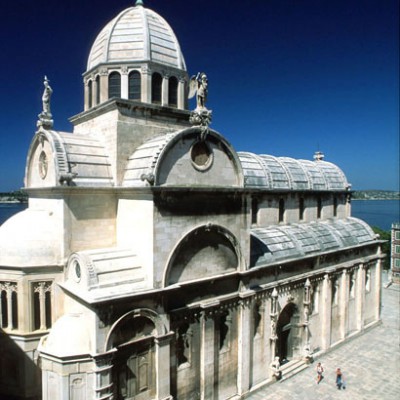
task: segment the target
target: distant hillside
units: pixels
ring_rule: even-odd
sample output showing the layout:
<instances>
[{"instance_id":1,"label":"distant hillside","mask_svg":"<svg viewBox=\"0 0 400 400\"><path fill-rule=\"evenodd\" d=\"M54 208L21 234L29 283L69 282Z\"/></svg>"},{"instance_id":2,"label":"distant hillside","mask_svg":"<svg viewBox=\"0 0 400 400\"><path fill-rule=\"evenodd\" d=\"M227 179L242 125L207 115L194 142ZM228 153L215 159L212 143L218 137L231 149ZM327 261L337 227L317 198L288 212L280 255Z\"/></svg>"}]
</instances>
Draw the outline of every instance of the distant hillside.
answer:
<instances>
[{"instance_id":1,"label":"distant hillside","mask_svg":"<svg viewBox=\"0 0 400 400\"><path fill-rule=\"evenodd\" d=\"M15 202L25 203L28 201L28 197L26 193L20 190L18 191L11 192L5 193L0 193L0 203L4 203Z\"/></svg>"},{"instance_id":2,"label":"distant hillside","mask_svg":"<svg viewBox=\"0 0 400 400\"><path fill-rule=\"evenodd\" d=\"M351 197L355 200L400 200L400 192L394 191L372 190L367 190L363 191L354 191Z\"/></svg>"}]
</instances>

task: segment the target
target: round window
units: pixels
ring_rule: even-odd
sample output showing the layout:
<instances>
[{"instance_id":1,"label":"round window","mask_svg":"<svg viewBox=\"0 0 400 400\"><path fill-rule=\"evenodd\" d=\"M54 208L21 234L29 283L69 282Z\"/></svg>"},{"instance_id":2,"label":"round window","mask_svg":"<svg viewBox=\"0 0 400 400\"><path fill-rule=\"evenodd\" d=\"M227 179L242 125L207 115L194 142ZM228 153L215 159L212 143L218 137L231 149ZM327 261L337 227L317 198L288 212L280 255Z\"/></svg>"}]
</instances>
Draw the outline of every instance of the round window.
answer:
<instances>
[{"instance_id":1,"label":"round window","mask_svg":"<svg viewBox=\"0 0 400 400\"><path fill-rule=\"evenodd\" d=\"M193 144L191 151L191 158L192 162L196 169L204 170L210 167L212 163L213 159L213 155L212 151L205 141L200 141Z\"/></svg>"},{"instance_id":2,"label":"round window","mask_svg":"<svg viewBox=\"0 0 400 400\"><path fill-rule=\"evenodd\" d=\"M81 269L80 265L78 261L74 261L74 277L77 282L79 282L81 278Z\"/></svg>"},{"instance_id":3,"label":"round window","mask_svg":"<svg viewBox=\"0 0 400 400\"><path fill-rule=\"evenodd\" d=\"M46 153L43 150L40 154L39 158L39 162L38 166L39 170L39 174L42 179L45 179L46 176L48 171L48 162Z\"/></svg>"}]
</instances>

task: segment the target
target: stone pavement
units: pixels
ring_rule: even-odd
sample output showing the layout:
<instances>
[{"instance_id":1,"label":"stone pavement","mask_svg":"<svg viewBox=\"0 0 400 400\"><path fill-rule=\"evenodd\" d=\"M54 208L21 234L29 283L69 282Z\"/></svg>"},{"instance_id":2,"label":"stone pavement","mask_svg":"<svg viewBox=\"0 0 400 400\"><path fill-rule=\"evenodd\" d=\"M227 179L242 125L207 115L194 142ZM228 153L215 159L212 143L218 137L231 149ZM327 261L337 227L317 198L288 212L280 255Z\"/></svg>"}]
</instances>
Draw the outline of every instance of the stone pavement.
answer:
<instances>
[{"instance_id":1,"label":"stone pavement","mask_svg":"<svg viewBox=\"0 0 400 400\"><path fill-rule=\"evenodd\" d=\"M291 378L269 386L247 397L247 400L326 400L334 399L363 400L399 400L400 394L400 286L392 284L389 288L382 288L382 324L368 331L362 335L315 359L313 363L307 368ZM335 385L335 371L337 367L341 368L347 384L346 390L338 390ZM317 362L321 362L325 371L324 375L325 379L317 386L316 381L316 374L315 370ZM384 272L383 277L384 285L386 282L386 275Z\"/></svg>"}]
</instances>

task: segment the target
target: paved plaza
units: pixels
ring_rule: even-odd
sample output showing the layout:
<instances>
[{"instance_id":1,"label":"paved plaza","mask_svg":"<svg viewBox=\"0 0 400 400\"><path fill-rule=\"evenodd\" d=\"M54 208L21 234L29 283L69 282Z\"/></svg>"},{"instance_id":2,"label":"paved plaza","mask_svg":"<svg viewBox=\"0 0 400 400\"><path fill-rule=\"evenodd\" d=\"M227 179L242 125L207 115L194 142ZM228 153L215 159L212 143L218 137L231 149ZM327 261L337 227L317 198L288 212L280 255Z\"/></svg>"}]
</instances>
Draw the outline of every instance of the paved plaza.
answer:
<instances>
[{"instance_id":1,"label":"paved plaza","mask_svg":"<svg viewBox=\"0 0 400 400\"><path fill-rule=\"evenodd\" d=\"M382 324L368 331L364 334L319 357L307 368L290 379L279 382L255 393L247 398L253 400L311 400L315 399L322 400L336 399L365 400L379 399L390 400L398 400L400 396L400 291L399 285L393 285L382 289ZM335 383L335 372L337 367L341 368L345 377L347 385L346 390L337 390ZM315 370L317 362L321 362L325 370L325 378L318 386L315 382L316 374ZM384 273L382 282L386 283L386 273Z\"/></svg>"}]
</instances>

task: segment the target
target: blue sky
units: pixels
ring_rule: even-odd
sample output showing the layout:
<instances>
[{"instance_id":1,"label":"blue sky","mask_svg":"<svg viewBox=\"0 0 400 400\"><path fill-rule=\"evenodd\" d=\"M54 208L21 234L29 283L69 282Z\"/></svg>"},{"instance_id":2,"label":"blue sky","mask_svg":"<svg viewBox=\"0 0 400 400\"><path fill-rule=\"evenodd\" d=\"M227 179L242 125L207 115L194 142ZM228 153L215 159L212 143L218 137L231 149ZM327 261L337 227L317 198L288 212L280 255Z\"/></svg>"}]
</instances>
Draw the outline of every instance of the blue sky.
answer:
<instances>
[{"instance_id":1,"label":"blue sky","mask_svg":"<svg viewBox=\"0 0 400 400\"><path fill-rule=\"evenodd\" d=\"M212 128L223 134L237 150L310 160L317 149L325 153L325 159L340 166L355 190L370 189L399 190L399 13L398 0L218 0L209 2L193 0L144 0L145 5L163 16L173 28L179 40L190 75L205 70L209 79L209 98L207 106L214 111ZM27 152L35 130L37 115L41 110L42 81L45 74L49 77L53 89L52 108L56 130L73 131L67 119L83 110L83 88L82 77L92 43L103 26L122 10L134 4L134 0L62 0L15 0L2 3L0 82L2 90L0 101L0 192L15 190L22 187Z\"/></svg>"}]
</instances>

